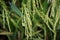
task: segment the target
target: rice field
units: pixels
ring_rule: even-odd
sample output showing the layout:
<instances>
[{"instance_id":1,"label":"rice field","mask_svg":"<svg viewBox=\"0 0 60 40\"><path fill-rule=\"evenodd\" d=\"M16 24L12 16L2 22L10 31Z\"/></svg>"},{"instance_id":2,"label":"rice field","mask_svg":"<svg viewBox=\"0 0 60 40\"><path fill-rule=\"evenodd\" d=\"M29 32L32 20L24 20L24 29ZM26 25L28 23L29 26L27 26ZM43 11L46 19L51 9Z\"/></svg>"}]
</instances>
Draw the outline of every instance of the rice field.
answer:
<instances>
[{"instance_id":1,"label":"rice field","mask_svg":"<svg viewBox=\"0 0 60 40\"><path fill-rule=\"evenodd\" d=\"M0 0L0 40L60 40L60 0Z\"/></svg>"}]
</instances>

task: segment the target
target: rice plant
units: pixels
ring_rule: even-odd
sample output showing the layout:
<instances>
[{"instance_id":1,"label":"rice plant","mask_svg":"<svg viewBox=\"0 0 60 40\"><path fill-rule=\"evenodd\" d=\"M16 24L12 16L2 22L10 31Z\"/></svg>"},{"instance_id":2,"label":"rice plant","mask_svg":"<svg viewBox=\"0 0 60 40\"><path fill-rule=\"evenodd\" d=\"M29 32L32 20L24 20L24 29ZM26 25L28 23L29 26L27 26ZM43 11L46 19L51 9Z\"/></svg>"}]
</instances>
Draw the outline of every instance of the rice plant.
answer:
<instances>
[{"instance_id":1,"label":"rice plant","mask_svg":"<svg viewBox=\"0 0 60 40\"><path fill-rule=\"evenodd\" d=\"M0 0L0 40L60 40L60 0Z\"/></svg>"}]
</instances>

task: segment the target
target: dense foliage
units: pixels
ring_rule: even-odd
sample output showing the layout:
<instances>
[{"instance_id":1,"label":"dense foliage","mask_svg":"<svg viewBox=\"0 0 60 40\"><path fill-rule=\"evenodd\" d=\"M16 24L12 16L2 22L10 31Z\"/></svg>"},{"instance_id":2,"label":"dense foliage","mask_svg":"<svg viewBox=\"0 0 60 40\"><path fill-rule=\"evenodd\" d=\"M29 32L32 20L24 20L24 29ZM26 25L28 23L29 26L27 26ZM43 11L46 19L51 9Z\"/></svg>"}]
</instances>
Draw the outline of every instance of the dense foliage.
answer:
<instances>
[{"instance_id":1,"label":"dense foliage","mask_svg":"<svg viewBox=\"0 0 60 40\"><path fill-rule=\"evenodd\" d=\"M0 37L1 35L0 40L5 39L3 40L7 39L5 40L60 40L60 0L0 0ZM8 37L6 38L4 39L4 37Z\"/></svg>"}]
</instances>

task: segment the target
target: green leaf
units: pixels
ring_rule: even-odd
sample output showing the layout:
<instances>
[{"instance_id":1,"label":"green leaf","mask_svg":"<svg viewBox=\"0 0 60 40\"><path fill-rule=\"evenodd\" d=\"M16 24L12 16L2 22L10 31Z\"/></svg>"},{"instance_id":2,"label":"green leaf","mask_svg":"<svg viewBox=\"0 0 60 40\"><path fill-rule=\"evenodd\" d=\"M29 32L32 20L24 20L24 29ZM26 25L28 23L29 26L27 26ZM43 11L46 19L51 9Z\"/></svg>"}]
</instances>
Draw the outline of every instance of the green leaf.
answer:
<instances>
[{"instance_id":1,"label":"green leaf","mask_svg":"<svg viewBox=\"0 0 60 40\"><path fill-rule=\"evenodd\" d=\"M22 17L23 15L21 12L14 3L9 3L11 7L12 12L13 11L18 15Z\"/></svg>"}]
</instances>

